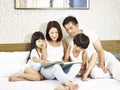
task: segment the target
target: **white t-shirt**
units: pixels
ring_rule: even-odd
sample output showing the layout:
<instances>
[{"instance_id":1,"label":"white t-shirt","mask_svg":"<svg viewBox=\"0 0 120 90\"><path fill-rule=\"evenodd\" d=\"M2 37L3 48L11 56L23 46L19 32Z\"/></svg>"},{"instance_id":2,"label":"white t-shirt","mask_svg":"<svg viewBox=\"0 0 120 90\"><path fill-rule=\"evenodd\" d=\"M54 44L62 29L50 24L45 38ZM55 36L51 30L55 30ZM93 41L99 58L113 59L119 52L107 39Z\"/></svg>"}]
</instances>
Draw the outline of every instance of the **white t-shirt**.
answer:
<instances>
[{"instance_id":1,"label":"white t-shirt","mask_svg":"<svg viewBox=\"0 0 120 90\"><path fill-rule=\"evenodd\" d=\"M61 42L60 46L56 47L55 47L51 45L47 42L47 60L52 61L63 61L64 50L62 42Z\"/></svg>"},{"instance_id":2,"label":"white t-shirt","mask_svg":"<svg viewBox=\"0 0 120 90\"><path fill-rule=\"evenodd\" d=\"M32 49L30 56L30 58L27 64L27 67L31 67L38 71L40 70L40 66L41 66L40 62L34 62L32 59L32 57L35 57L40 59L41 61L41 55L43 55L39 52L36 52L38 51L34 48L35 49Z\"/></svg>"},{"instance_id":3,"label":"white t-shirt","mask_svg":"<svg viewBox=\"0 0 120 90\"><path fill-rule=\"evenodd\" d=\"M86 50L87 52L89 57L94 53L96 53L96 51L93 44L94 44L95 41L99 39L99 37L97 33L93 31L90 30L86 31L88 30L84 30L83 33L89 37L90 41L90 42L87 49Z\"/></svg>"}]
</instances>

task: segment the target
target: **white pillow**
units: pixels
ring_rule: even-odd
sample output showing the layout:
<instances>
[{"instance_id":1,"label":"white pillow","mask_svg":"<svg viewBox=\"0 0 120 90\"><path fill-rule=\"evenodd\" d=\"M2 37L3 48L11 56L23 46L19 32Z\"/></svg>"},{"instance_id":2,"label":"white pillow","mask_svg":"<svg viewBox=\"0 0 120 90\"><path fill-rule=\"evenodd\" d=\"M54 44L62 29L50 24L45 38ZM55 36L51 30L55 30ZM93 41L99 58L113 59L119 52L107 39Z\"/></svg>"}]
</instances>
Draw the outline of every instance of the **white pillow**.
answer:
<instances>
[{"instance_id":1,"label":"white pillow","mask_svg":"<svg viewBox=\"0 0 120 90\"><path fill-rule=\"evenodd\" d=\"M8 76L16 72L20 72L19 71L21 68L26 62L26 60L28 56L29 52L28 51L26 52L0 52L0 76Z\"/></svg>"}]
</instances>

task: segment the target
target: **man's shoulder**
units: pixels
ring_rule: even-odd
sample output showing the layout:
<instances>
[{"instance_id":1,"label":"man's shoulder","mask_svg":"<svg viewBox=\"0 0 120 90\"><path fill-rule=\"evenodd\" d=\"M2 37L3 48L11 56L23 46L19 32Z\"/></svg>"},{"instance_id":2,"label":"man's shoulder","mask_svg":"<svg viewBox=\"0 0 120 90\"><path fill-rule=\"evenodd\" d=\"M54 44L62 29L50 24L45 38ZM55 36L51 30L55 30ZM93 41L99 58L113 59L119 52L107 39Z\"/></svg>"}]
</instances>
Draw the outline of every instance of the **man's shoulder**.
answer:
<instances>
[{"instance_id":1,"label":"man's shoulder","mask_svg":"<svg viewBox=\"0 0 120 90\"><path fill-rule=\"evenodd\" d=\"M66 35L65 38L65 40L69 40L74 39L68 35Z\"/></svg>"},{"instance_id":2,"label":"man's shoulder","mask_svg":"<svg viewBox=\"0 0 120 90\"><path fill-rule=\"evenodd\" d=\"M88 35L91 34L97 34L95 31L90 29L91 30L86 29L82 31L84 32L83 33L87 35L88 33Z\"/></svg>"},{"instance_id":3,"label":"man's shoulder","mask_svg":"<svg viewBox=\"0 0 120 90\"><path fill-rule=\"evenodd\" d=\"M73 38L68 35L68 36L65 37L65 41L68 45L72 43L70 42L73 42Z\"/></svg>"}]
</instances>

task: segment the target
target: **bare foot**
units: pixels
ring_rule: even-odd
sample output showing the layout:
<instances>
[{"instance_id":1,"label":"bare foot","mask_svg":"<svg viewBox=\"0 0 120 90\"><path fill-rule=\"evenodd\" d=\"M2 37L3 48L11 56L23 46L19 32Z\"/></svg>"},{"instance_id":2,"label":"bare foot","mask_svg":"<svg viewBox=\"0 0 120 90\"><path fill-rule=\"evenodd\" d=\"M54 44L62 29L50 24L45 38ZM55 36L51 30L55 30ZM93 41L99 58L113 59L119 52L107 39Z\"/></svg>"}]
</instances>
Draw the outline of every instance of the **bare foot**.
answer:
<instances>
[{"instance_id":1,"label":"bare foot","mask_svg":"<svg viewBox=\"0 0 120 90\"><path fill-rule=\"evenodd\" d=\"M77 83L75 84L69 81L68 81L64 83L70 90L78 90L79 86Z\"/></svg>"},{"instance_id":2,"label":"bare foot","mask_svg":"<svg viewBox=\"0 0 120 90\"><path fill-rule=\"evenodd\" d=\"M61 84L57 86L54 90L67 90L67 88ZM69 89L68 88L68 90L69 90Z\"/></svg>"},{"instance_id":3,"label":"bare foot","mask_svg":"<svg viewBox=\"0 0 120 90\"><path fill-rule=\"evenodd\" d=\"M19 77L20 73L14 73L16 74L12 74L10 77L9 75L9 81L14 81L13 78L15 78Z\"/></svg>"},{"instance_id":4,"label":"bare foot","mask_svg":"<svg viewBox=\"0 0 120 90\"><path fill-rule=\"evenodd\" d=\"M79 85L77 84L75 84L73 85L71 90L78 90L79 89Z\"/></svg>"},{"instance_id":5,"label":"bare foot","mask_svg":"<svg viewBox=\"0 0 120 90\"><path fill-rule=\"evenodd\" d=\"M8 80L12 82L21 81L28 81L26 79L20 78L11 78Z\"/></svg>"},{"instance_id":6,"label":"bare foot","mask_svg":"<svg viewBox=\"0 0 120 90\"><path fill-rule=\"evenodd\" d=\"M45 79L43 75L40 74L40 81Z\"/></svg>"},{"instance_id":7,"label":"bare foot","mask_svg":"<svg viewBox=\"0 0 120 90\"><path fill-rule=\"evenodd\" d=\"M23 81L27 80L21 77L21 73L14 73L16 74L12 74L11 77L10 75L8 80L12 82L19 81Z\"/></svg>"}]
</instances>

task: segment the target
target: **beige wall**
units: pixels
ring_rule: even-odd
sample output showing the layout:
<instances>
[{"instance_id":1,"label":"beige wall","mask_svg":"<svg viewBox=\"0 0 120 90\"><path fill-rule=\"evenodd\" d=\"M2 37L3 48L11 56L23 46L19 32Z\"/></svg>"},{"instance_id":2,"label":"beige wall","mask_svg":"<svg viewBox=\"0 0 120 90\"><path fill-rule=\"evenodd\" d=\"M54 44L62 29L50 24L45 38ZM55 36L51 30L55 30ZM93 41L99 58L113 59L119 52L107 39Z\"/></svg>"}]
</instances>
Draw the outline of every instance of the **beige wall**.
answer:
<instances>
[{"instance_id":1,"label":"beige wall","mask_svg":"<svg viewBox=\"0 0 120 90\"><path fill-rule=\"evenodd\" d=\"M103 40L120 40L120 11L119 13L120 7L120 0L90 0L90 9L88 10L22 10L14 9L14 0L0 0L0 43L19 43L28 42L30 41L30 37L33 32L37 30L41 30L44 32L46 25L46 23L50 20L58 20L61 24L65 16L72 15L76 16L79 21L80 25L81 28L86 29L90 29L96 31L99 35L102 41ZM64 34L65 36L65 31Z\"/></svg>"}]
</instances>

